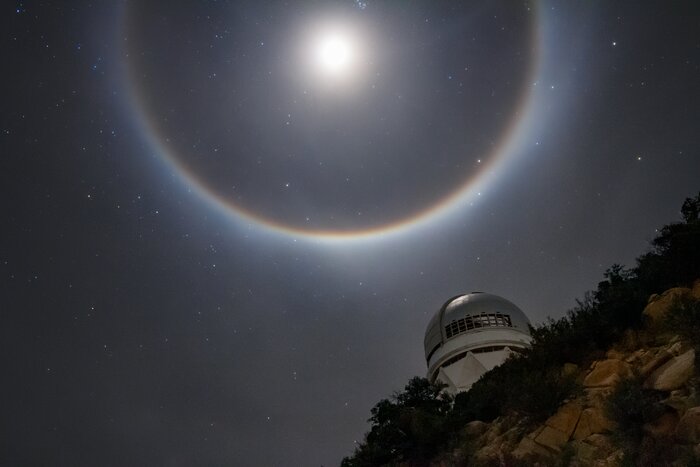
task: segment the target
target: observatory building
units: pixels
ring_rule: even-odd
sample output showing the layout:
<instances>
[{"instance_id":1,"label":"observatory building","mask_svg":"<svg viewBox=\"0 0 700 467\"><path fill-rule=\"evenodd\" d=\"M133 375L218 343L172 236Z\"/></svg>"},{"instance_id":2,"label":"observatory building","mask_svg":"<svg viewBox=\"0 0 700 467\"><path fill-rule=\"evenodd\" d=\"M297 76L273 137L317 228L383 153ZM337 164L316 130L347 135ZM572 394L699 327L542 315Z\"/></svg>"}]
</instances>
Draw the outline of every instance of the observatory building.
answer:
<instances>
[{"instance_id":1,"label":"observatory building","mask_svg":"<svg viewBox=\"0 0 700 467\"><path fill-rule=\"evenodd\" d=\"M447 385L446 390L452 394L469 389L484 373L501 364L512 353L529 346L531 339L529 331L529 320L519 308L509 301L496 295L480 292L473 292L452 297L438 310L427 326L424 343L428 370L428 379L432 382L439 380Z\"/></svg>"}]
</instances>

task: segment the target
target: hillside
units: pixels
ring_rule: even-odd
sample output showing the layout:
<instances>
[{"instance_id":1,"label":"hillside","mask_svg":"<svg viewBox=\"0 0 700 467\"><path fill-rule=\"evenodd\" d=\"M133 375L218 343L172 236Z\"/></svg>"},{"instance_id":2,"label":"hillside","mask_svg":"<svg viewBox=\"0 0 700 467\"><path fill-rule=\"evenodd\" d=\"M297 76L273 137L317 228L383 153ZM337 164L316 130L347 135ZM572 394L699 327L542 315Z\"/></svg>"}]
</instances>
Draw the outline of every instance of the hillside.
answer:
<instances>
[{"instance_id":1,"label":"hillside","mask_svg":"<svg viewBox=\"0 0 700 467\"><path fill-rule=\"evenodd\" d=\"M541 423L531 424L527 418L513 414L501 417L488 424L478 421L469 422L464 429L464 445L440 459L448 465L530 465L538 462L544 465L601 466L632 465L688 465L697 461L700 450L700 396L697 391L700 380L695 357L698 340L693 338L683 329L664 323L671 316L684 323L689 313L695 318L700 316L700 281L692 288L674 288L653 297L643 312L649 323L642 329L629 331L604 354L583 368L567 362L560 368L561 374L574 378L575 387L554 414Z\"/></svg>"},{"instance_id":2,"label":"hillside","mask_svg":"<svg viewBox=\"0 0 700 467\"><path fill-rule=\"evenodd\" d=\"M344 459L342 466L383 466L557 465L563 466L700 465L700 365L695 357L700 348L700 196L686 199L681 209L682 221L664 226L652 242L650 251L638 257L636 267L628 269L615 265L608 269L603 280L563 317L532 328L533 346L483 376L469 391L452 398L423 378L413 378L403 391L379 402L371 411L371 428L352 456Z\"/></svg>"}]
</instances>

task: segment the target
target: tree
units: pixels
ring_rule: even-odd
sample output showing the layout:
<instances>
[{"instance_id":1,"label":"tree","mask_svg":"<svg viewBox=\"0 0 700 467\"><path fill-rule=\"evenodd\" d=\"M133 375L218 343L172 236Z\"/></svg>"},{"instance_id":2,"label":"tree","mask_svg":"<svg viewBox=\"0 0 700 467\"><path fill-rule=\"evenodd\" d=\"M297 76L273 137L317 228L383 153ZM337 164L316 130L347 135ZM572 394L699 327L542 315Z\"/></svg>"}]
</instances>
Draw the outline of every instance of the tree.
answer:
<instances>
[{"instance_id":1,"label":"tree","mask_svg":"<svg viewBox=\"0 0 700 467\"><path fill-rule=\"evenodd\" d=\"M697 222L700 216L700 193L698 193L698 196L694 198L686 198L681 208L681 212L684 220L686 223L690 223Z\"/></svg>"},{"instance_id":2,"label":"tree","mask_svg":"<svg viewBox=\"0 0 700 467\"><path fill-rule=\"evenodd\" d=\"M352 457L343 459L342 467L358 467L384 465L401 462L412 464L421 464L433 457L449 438L449 427L444 422L451 409L452 398L442 391L444 385L431 383L425 378L413 377L403 391L394 394L391 398L382 400L373 407L370 419L371 429Z\"/></svg>"},{"instance_id":3,"label":"tree","mask_svg":"<svg viewBox=\"0 0 700 467\"><path fill-rule=\"evenodd\" d=\"M650 293L657 293L677 285L691 285L694 280L700 277L700 192L696 198L687 198L682 205L681 211L684 222L668 224L662 228L659 235L652 242L652 251L638 258L638 264L636 271L644 291Z\"/></svg>"}]
</instances>

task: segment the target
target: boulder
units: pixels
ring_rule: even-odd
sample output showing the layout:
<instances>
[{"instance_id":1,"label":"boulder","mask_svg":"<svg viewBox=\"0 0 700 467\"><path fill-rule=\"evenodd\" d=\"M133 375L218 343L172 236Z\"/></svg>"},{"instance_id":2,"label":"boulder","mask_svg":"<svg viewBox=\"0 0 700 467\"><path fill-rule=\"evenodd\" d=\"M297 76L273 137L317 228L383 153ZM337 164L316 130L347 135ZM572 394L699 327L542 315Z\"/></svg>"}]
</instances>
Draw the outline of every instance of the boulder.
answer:
<instances>
[{"instance_id":1,"label":"boulder","mask_svg":"<svg viewBox=\"0 0 700 467\"><path fill-rule=\"evenodd\" d=\"M467 423L463 430L463 431L466 436L471 438L480 436L488 429L489 425L484 422L476 420L471 422Z\"/></svg>"},{"instance_id":2,"label":"boulder","mask_svg":"<svg viewBox=\"0 0 700 467\"><path fill-rule=\"evenodd\" d=\"M598 407L590 407L583 410L573 435L573 439L578 440L583 440L594 434L598 434L613 430L615 427L615 423L610 420L605 416L602 408Z\"/></svg>"},{"instance_id":3,"label":"boulder","mask_svg":"<svg viewBox=\"0 0 700 467\"><path fill-rule=\"evenodd\" d=\"M663 391L671 391L679 388L685 384L694 371L695 352L692 349L671 359L653 372L644 383L645 387Z\"/></svg>"},{"instance_id":4,"label":"boulder","mask_svg":"<svg viewBox=\"0 0 700 467\"><path fill-rule=\"evenodd\" d=\"M540 445L556 451L560 451L563 445L567 443L569 439L569 435L559 430L546 425L545 425L543 429L535 439L535 442Z\"/></svg>"},{"instance_id":5,"label":"boulder","mask_svg":"<svg viewBox=\"0 0 700 467\"><path fill-rule=\"evenodd\" d=\"M565 434L567 441L574 431L582 412L582 406L576 401L572 401L561 406L556 413L545 422L545 426L555 429Z\"/></svg>"},{"instance_id":6,"label":"boulder","mask_svg":"<svg viewBox=\"0 0 700 467\"><path fill-rule=\"evenodd\" d=\"M652 324L657 324L662 322L665 316L676 300L686 297L691 296L691 289L683 287L675 287L667 290L660 295L655 294L651 296L647 305L643 311L643 315L649 319Z\"/></svg>"},{"instance_id":7,"label":"boulder","mask_svg":"<svg viewBox=\"0 0 700 467\"><path fill-rule=\"evenodd\" d=\"M666 350L662 350L654 356L652 360L645 364L640 370L640 375L643 377L647 377L655 370L670 360L674 356Z\"/></svg>"},{"instance_id":8,"label":"boulder","mask_svg":"<svg viewBox=\"0 0 700 467\"><path fill-rule=\"evenodd\" d=\"M679 443L688 444L695 444L700 443L700 407L695 407L688 409L678 423L675 430L675 438Z\"/></svg>"},{"instance_id":9,"label":"boulder","mask_svg":"<svg viewBox=\"0 0 700 467\"><path fill-rule=\"evenodd\" d=\"M625 379L631 377L632 373L630 365L623 361L616 359L607 359L609 360L600 361L595 364L593 368L584 380L583 385L587 387L599 387L612 386L618 383L621 379Z\"/></svg>"},{"instance_id":10,"label":"boulder","mask_svg":"<svg viewBox=\"0 0 700 467\"><path fill-rule=\"evenodd\" d=\"M551 452L544 447L538 444L530 437L526 435L520 442L516 448L512 451L512 455L516 458L521 459L531 459L535 457L547 457L551 456Z\"/></svg>"}]
</instances>

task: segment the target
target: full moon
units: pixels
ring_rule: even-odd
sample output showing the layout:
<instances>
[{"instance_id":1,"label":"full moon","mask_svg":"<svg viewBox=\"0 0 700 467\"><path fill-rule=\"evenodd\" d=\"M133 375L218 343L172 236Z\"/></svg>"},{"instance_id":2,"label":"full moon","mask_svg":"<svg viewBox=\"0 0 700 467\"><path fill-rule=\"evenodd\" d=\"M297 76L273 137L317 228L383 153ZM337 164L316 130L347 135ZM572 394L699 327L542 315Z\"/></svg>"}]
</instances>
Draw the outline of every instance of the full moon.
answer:
<instances>
[{"instance_id":1,"label":"full moon","mask_svg":"<svg viewBox=\"0 0 700 467\"><path fill-rule=\"evenodd\" d=\"M375 18L345 2L347 8L330 5L315 11L303 9L286 19L287 9L279 7L280 24L250 22L244 16L232 18L229 41L204 56L200 52L211 39L211 29L205 23L190 24L191 16L186 6L163 30L151 27L162 15L159 7L129 7L129 46L125 51L130 89L146 133L186 183L228 217L286 235L322 239L371 238L439 221L477 194L476 187L485 186L496 163L508 156L516 130L528 113L538 47L532 17L523 15L505 41L486 22L474 32L455 29L452 33L392 6ZM471 39L478 33L495 45L487 53L472 55ZM193 63L176 80L171 78L173 68L179 63ZM203 82L201 70L217 70L219 79ZM494 57L508 57L494 70ZM255 46L255 53L238 45Z\"/></svg>"},{"instance_id":2,"label":"full moon","mask_svg":"<svg viewBox=\"0 0 700 467\"><path fill-rule=\"evenodd\" d=\"M347 72L352 66L355 57L355 48L353 43L349 37L339 33L329 33L319 38L316 46L315 55L316 61L320 69L324 72L331 75L340 75Z\"/></svg>"}]
</instances>

